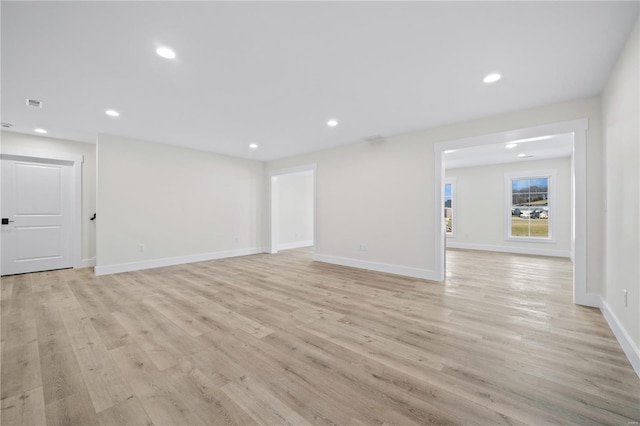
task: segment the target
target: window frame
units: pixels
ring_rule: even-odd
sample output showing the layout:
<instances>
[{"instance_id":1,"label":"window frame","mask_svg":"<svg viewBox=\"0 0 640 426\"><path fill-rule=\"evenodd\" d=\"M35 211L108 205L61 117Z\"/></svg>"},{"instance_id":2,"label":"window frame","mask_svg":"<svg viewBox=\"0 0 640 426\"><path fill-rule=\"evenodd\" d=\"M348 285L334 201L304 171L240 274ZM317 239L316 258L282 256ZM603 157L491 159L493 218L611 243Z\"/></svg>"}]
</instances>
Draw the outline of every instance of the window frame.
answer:
<instances>
[{"instance_id":1,"label":"window frame","mask_svg":"<svg viewBox=\"0 0 640 426\"><path fill-rule=\"evenodd\" d=\"M505 241L533 242L550 243L556 243L557 206L556 197L557 173L557 169L548 169L546 170L536 170L517 172L508 172L504 174L505 211L504 222L504 237ZM548 237L526 236L511 236L512 226L512 216L511 211L512 205L512 181L522 179L539 179L544 178L548 179L548 210L549 214L548 223Z\"/></svg>"},{"instance_id":2,"label":"window frame","mask_svg":"<svg viewBox=\"0 0 640 426\"><path fill-rule=\"evenodd\" d=\"M450 177L443 180L443 200L442 207L444 210L445 194L445 185L450 184L451 186L451 199L452 221L452 232L447 232L445 227L445 236L448 238L456 238L457 217L456 212L457 208L456 197L456 177Z\"/></svg>"}]
</instances>

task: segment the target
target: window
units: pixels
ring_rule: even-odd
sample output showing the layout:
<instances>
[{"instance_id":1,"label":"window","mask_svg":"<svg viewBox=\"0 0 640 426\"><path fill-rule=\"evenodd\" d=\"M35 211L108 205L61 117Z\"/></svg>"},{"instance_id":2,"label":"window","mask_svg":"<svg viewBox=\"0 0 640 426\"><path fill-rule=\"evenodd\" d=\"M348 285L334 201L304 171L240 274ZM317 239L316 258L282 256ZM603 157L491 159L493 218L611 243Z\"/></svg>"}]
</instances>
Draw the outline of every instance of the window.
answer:
<instances>
[{"instance_id":1,"label":"window","mask_svg":"<svg viewBox=\"0 0 640 426\"><path fill-rule=\"evenodd\" d=\"M554 170L533 172L505 174L505 190L507 197L506 208L505 233L506 239L554 241L555 211L554 188L556 171Z\"/></svg>"},{"instance_id":2,"label":"window","mask_svg":"<svg viewBox=\"0 0 640 426\"><path fill-rule=\"evenodd\" d=\"M444 182L444 218L446 222L446 234L449 238L455 236L455 178L447 178Z\"/></svg>"}]
</instances>

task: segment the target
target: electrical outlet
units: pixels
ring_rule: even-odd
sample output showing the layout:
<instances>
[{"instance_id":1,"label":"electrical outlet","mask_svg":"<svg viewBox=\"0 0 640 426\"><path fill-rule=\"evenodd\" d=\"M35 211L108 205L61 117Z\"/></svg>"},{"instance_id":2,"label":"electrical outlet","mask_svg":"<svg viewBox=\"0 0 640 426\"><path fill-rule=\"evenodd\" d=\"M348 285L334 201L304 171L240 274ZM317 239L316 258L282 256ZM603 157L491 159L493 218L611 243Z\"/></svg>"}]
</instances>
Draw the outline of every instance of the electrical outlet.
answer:
<instances>
[{"instance_id":1,"label":"electrical outlet","mask_svg":"<svg viewBox=\"0 0 640 426\"><path fill-rule=\"evenodd\" d=\"M625 288L625 290L623 290L624 298L624 306L627 307L628 307L628 292Z\"/></svg>"},{"instance_id":2,"label":"electrical outlet","mask_svg":"<svg viewBox=\"0 0 640 426\"><path fill-rule=\"evenodd\" d=\"M144 244L139 244L138 249L139 252L144 252L145 248Z\"/></svg>"},{"instance_id":3,"label":"electrical outlet","mask_svg":"<svg viewBox=\"0 0 640 426\"><path fill-rule=\"evenodd\" d=\"M359 249L361 251L367 251L367 248L366 244L360 244Z\"/></svg>"}]
</instances>

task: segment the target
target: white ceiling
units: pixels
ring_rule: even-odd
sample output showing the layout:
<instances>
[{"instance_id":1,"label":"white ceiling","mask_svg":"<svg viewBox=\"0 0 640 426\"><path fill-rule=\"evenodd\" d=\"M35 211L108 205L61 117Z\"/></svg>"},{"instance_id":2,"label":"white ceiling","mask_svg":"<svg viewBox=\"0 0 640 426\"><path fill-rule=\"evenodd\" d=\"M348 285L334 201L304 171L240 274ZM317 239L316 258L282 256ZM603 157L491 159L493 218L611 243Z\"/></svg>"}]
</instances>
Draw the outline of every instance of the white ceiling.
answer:
<instances>
[{"instance_id":1,"label":"white ceiling","mask_svg":"<svg viewBox=\"0 0 640 426\"><path fill-rule=\"evenodd\" d=\"M510 148L506 147L507 143L503 143L491 144L456 150L452 152L444 152L443 157L446 169L489 165L494 164L524 162L535 160L539 160L564 157L570 156L573 151L573 134L563 134L561 135L551 135L539 138L533 138L529 140L522 140L510 141L517 146ZM527 156L525 157L518 157L519 153Z\"/></svg>"},{"instance_id":2,"label":"white ceiling","mask_svg":"<svg viewBox=\"0 0 640 426\"><path fill-rule=\"evenodd\" d=\"M638 16L639 2L153 2L2 2L1 53L2 121L13 124L12 131L31 133L37 127L48 129L48 136L94 143L98 131L265 161L346 144L377 135L387 136L600 93L611 67ZM160 44L174 48L178 57L174 60L161 59L154 51ZM491 86L481 82L488 72L500 72L504 78ZM24 106L26 97L42 100L45 108L39 110ZM122 114L114 120L103 113L110 107ZM336 128L325 126L329 118L340 120ZM250 141L259 144L259 150L248 149Z\"/></svg>"}]
</instances>

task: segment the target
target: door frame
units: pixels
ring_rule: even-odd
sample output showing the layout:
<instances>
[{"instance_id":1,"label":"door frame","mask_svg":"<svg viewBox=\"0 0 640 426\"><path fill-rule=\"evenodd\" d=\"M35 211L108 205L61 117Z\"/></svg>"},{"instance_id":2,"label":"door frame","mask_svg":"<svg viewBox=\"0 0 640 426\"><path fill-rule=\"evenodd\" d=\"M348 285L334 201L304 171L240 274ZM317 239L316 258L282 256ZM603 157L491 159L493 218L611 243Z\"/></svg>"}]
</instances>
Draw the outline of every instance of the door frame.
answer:
<instances>
[{"instance_id":1,"label":"door frame","mask_svg":"<svg viewBox=\"0 0 640 426\"><path fill-rule=\"evenodd\" d=\"M278 238L279 224L277 218L279 213L278 206L278 198L279 194L277 182L277 177L279 176L304 172L311 171L313 175L313 254L316 255L317 239L317 193L316 189L317 175L317 164L309 164L300 166L268 171L269 181L270 207L269 246L269 253L274 254L278 252Z\"/></svg>"},{"instance_id":2,"label":"door frame","mask_svg":"<svg viewBox=\"0 0 640 426\"><path fill-rule=\"evenodd\" d=\"M69 153L62 153L30 148L14 147L4 147L0 153L0 159L36 162L43 162L52 161L72 166L73 170L72 175L72 184L73 188L72 203L72 225L71 229L72 235L72 262L73 268L81 268L85 266L82 260L82 203L81 199L82 191L82 170L83 156Z\"/></svg>"},{"instance_id":3,"label":"door frame","mask_svg":"<svg viewBox=\"0 0 640 426\"><path fill-rule=\"evenodd\" d=\"M434 229L435 233L434 246L436 275L440 281L445 280L445 257L444 246L446 237L442 223L443 187L444 177L443 154L445 150L466 148L491 144L504 143L514 140L556 134L573 133L573 152L571 157L572 167L572 203L571 255L574 262L574 303L594 307L599 306L598 296L587 291L587 199L586 177L587 173L586 150L586 133L589 124L587 118L573 120L501 132L442 142L434 144L435 200L434 206L435 216Z\"/></svg>"}]
</instances>

